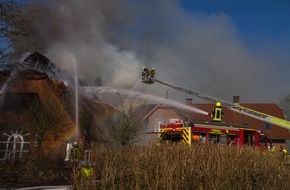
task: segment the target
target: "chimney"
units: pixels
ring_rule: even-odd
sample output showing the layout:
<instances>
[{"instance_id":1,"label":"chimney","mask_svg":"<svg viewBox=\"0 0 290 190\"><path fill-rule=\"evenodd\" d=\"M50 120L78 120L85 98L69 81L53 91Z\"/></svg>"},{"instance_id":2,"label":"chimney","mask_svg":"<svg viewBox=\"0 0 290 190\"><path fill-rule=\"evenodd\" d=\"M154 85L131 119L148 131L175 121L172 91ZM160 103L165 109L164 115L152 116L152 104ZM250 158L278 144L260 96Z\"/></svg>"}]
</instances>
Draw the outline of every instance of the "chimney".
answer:
<instances>
[{"instance_id":1,"label":"chimney","mask_svg":"<svg viewBox=\"0 0 290 190\"><path fill-rule=\"evenodd\" d=\"M187 98L186 101L186 105L192 105L192 98Z\"/></svg>"},{"instance_id":2,"label":"chimney","mask_svg":"<svg viewBox=\"0 0 290 190\"><path fill-rule=\"evenodd\" d=\"M233 103L240 103L240 97L238 96L233 96Z\"/></svg>"}]
</instances>

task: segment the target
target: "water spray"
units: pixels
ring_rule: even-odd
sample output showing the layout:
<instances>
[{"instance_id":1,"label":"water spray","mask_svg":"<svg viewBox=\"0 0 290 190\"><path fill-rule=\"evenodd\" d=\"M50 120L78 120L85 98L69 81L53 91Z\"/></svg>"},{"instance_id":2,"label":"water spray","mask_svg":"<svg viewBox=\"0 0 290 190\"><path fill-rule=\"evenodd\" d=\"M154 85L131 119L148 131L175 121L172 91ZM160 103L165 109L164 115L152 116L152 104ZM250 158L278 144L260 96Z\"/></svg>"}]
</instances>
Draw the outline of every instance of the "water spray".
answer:
<instances>
[{"instance_id":1,"label":"water spray","mask_svg":"<svg viewBox=\"0 0 290 190\"><path fill-rule=\"evenodd\" d=\"M170 105L186 110L193 112L199 113L204 115L208 115L208 113L204 111L194 107L193 106L185 105L176 101L167 99L160 97L148 94L142 93L136 91L125 89L121 89L109 87L82 87L82 90L87 93L93 93L91 94L102 96L103 94L106 98L108 96L105 94L120 94L126 97L135 98L139 98L144 100L148 100L160 103L162 103Z\"/></svg>"},{"instance_id":2,"label":"water spray","mask_svg":"<svg viewBox=\"0 0 290 190\"><path fill-rule=\"evenodd\" d=\"M75 91L75 124L76 128L75 139L77 142L79 138L79 110L78 112L79 107L78 92L78 72L77 63L75 58L74 55L71 55L72 62L74 65L74 75Z\"/></svg>"}]
</instances>

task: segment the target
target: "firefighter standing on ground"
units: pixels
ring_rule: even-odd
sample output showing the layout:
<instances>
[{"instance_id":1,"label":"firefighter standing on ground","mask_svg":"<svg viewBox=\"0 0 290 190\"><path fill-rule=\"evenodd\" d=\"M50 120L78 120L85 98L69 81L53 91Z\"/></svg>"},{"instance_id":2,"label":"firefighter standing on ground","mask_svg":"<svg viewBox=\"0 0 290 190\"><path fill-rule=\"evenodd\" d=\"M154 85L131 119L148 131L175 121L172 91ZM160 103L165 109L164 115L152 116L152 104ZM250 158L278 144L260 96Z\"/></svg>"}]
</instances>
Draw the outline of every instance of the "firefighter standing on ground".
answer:
<instances>
[{"instance_id":1,"label":"firefighter standing on ground","mask_svg":"<svg viewBox=\"0 0 290 190\"><path fill-rule=\"evenodd\" d=\"M281 144L280 148L280 152L281 152L282 159L286 159L287 157L287 151Z\"/></svg>"},{"instance_id":2,"label":"firefighter standing on ground","mask_svg":"<svg viewBox=\"0 0 290 190\"><path fill-rule=\"evenodd\" d=\"M71 160L74 165L78 164L80 161L81 155L81 151L79 146L77 142L74 142L71 149L71 154L70 152L71 156Z\"/></svg>"},{"instance_id":3,"label":"firefighter standing on ground","mask_svg":"<svg viewBox=\"0 0 290 190\"><path fill-rule=\"evenodd\" d=\"M212 119L212 121L215 122L221 122L223 117L223 111L221 105L221 103L220 102L216 102L216 106L212 111L212 115L211 113Z\"/></svg>"},{"instance_id":4,"label":"firefighter standing on ground","mask_svg":"<svg viewBox=\"0 0 290 190\"><path fill-rule=\"evenodd\" d=\"M269 148L270 154L275 154L275 148L271 143Z\"/></svg>"}]
</instances>

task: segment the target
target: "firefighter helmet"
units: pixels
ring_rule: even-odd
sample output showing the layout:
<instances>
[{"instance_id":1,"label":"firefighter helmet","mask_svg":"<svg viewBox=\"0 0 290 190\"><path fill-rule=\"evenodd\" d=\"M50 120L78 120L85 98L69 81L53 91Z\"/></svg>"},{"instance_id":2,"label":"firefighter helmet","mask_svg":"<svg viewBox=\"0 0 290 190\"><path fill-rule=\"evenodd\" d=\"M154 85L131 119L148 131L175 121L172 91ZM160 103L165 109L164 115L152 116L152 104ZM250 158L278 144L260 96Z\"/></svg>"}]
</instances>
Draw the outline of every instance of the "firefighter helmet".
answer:
<instances>
[{"instance_id":1,"label":"firefighter helmet","mask_svg":"<svg viewBox=\"0 0 290 190\"><path fill-rule=\"evenodd\" d=\"M216 106L221 106L221 103L220 102L216 102Z\"/></svg>"}]
</instances>

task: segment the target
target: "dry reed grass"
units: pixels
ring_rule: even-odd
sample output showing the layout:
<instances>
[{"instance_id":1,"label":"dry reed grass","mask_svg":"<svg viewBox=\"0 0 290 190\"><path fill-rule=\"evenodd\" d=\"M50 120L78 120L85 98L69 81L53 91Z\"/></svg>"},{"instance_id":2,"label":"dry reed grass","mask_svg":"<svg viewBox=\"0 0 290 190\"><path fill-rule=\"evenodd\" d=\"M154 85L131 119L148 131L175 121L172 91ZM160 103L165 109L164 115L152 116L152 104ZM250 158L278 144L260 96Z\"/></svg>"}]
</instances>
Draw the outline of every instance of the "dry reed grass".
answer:
<instances>
[{"instance_id":1,"label":"dry reed grass","mask_svg":"<svg viewBox=\"0 0 290 190\"><path fill-rule=\"evenodd\" d=\"M117 150L110 147L99 146L94 148L94 154L96 158L95 170L97 183L88 183L77 178L77 174L71 173L70 183L74 185L74 189L89 190L99 189L120 190L128 190L132 189L137 190L179 190L237 190L258 189L256 190L290 189L290 168L277 156L249 147L240 148L236 147L230 147L217 144L194 144L191 147L177 144L164 144L157 146L155 143L140 147L127 147ZM57 160L45 160L45 164L37 164L37 160L31 159L18 163L1 165L0 172L1 178L0 183L11 182L47 182L55 179L59 179L63 169Z\"/></svg>"},{"instance_id":2,"label":"dry reed grass","mask_svg":"<svg viewBox=\"0 0 290 190\"><path fill-rule=\"evenodd\" d=\"M103 147L95 149L96 157L96 174L100 182L95 189L113 189L124 190L132 189L137 190L150 189L155 190L160 189L175 190L179 189L186 190L206 190L225 189L229 190L233 189L237 190L252 189L290 189L290 171L288 166L277 157L250 147L241 148L233 147L228 147L216 144L203 145L197 144L190 147L176 144L160 145L149 145L141 147L128 147L118 151Z\"/></svg>"}]
</instances>

